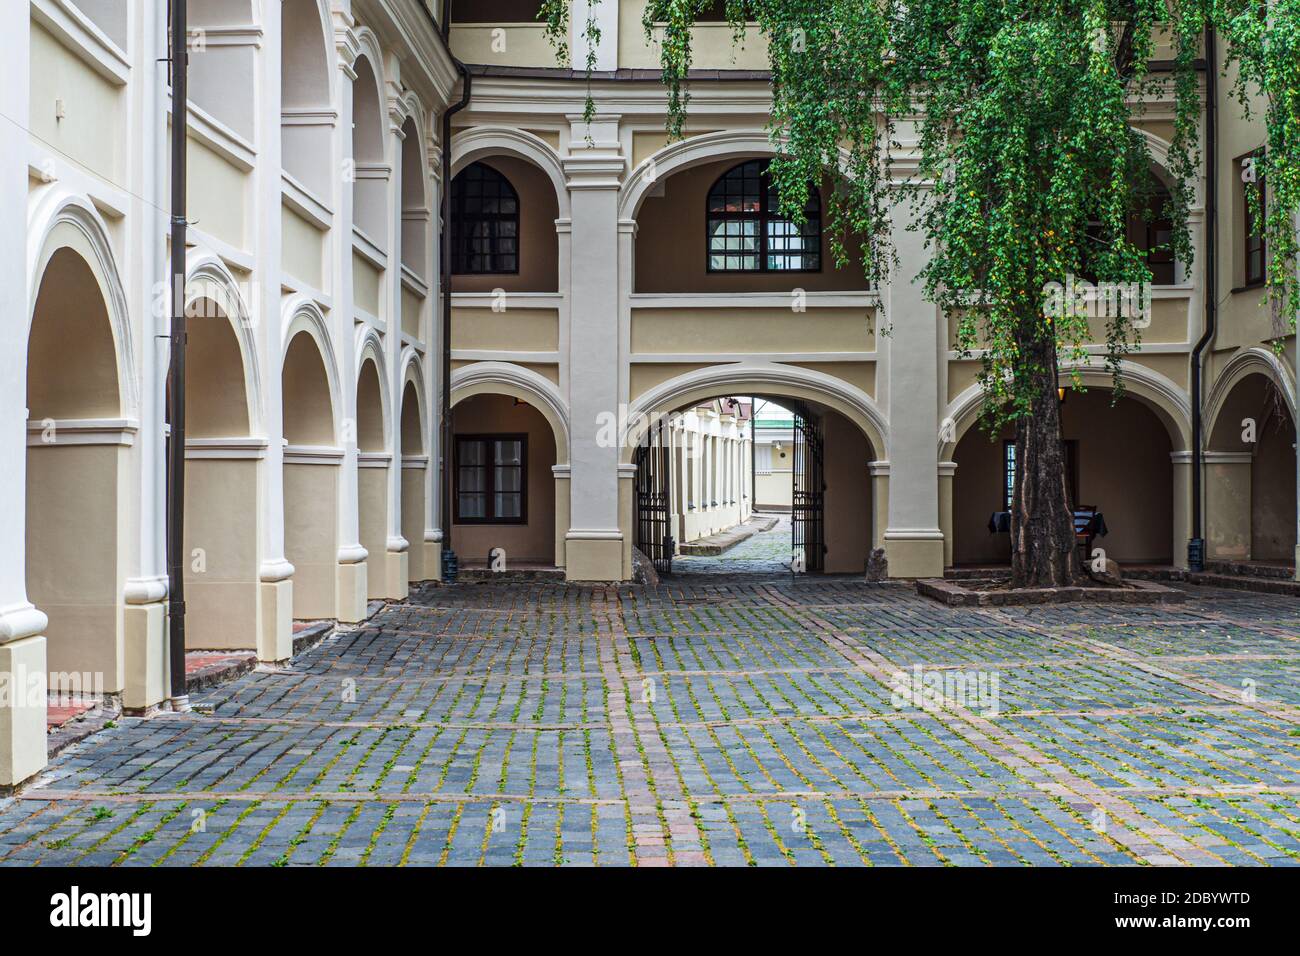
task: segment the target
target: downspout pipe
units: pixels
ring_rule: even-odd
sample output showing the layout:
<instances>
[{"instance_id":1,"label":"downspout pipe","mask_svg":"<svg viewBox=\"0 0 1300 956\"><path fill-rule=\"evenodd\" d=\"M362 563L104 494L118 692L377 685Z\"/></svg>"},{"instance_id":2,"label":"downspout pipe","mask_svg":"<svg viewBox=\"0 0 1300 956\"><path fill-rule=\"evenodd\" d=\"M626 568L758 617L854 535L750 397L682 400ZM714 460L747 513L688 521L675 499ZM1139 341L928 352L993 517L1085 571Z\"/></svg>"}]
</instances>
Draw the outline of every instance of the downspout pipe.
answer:
<instances>
[{"instance_id":1,"label":"downspout pipe","mask_svg":"<svg viewBox=\"0 0 1300 956\"><path fill-rule=\"evenodd\" d=\"M462 93L459 102L449 107L442 116L441 155L442 166L440 206L441 223L440 256L440 282L442 301L442 315L440 451L440 494L442 577L443 583L453 583L457 575L458 563L452 543L452 458L451 357L452 303L451 289L450 206L452 117L469 105L472 89L472 77L466 65L452 54L452 59L461 77ZM449 40L452 0L443 0L441 35L450 56Z\"/></svg>"},{"instance_id":2,"label":"downspout pipe","mask_svg":"<svg viewBox=\"0 0 1300 956\"><path fill-rule=\"evenodd\" d=\"M1217 113L1218 67L1215 32L1212 26L1205 29L1206 91L1206 188L1205 307L1204 332L1192 351L1190 376L1192 417L1191 532L1187 556L1189 570L1198 572L1204 570L1205 550L1202 523L1203 472L1203 428L1202 397L1203 353L1214 339L1217 328L1218 297L1217 288L1218 258L1217 238L1218 218L1218 117Z\"/></svg>"},{"instance_id":3,"label":"downspout pipe","mask_svg":"<svg viewBox=\"0 0 1300 956\"><path fill-rule=\"evenodd\" d=\"M171 305L170 328L170 385L168 397L169 436L167 446L167 542L170 699L174 711L190 710L186 684L186 651L183 559L186 425L185 416L187 323L185 315L187 150L187 61L187 0L170 0L171 129L171 152L170 281Z\"/></svg>"}]
</instances>

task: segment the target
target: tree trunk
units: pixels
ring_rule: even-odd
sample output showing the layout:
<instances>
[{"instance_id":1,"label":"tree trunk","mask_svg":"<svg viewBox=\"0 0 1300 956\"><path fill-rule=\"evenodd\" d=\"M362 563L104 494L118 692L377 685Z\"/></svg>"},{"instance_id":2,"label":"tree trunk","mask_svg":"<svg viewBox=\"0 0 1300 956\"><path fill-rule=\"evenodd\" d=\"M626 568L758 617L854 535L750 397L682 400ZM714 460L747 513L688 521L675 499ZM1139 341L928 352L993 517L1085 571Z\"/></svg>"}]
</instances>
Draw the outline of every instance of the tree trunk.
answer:
<instances>
[{"instance_id":1,"label":"tree trunk","mask_svg":"<svg viewBox=\"0 0 1300 956\"><path fill-rule=\"evenodd\" d=\"M1016 427L1017 455L1011 519L1013 587L1056 587L1077 584L1081 576L1066 481L1066 463L1060 425L1060 410L1054 341L1026 343L1026 356L1033 396L1030 414L1019 418Z\"/></svg>"}]
</instances>

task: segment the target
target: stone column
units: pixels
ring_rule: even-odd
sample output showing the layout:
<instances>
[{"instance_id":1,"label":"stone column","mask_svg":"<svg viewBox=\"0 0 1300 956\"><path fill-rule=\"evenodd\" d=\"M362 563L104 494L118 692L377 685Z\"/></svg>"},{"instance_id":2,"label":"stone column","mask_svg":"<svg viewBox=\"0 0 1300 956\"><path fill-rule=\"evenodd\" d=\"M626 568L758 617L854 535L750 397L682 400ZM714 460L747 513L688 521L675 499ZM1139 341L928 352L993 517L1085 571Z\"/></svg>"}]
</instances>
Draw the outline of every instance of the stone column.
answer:
<instances>
[{"instance_id":1,"label":"stone column","mask_svg":"<svg viewBox=\"0 0 1300 956\"><path fill-rule=\"evenodd\" d=\"M401 359L403 340L403 205L402 161L405 136L403 128L407 115L401 96L400 60L390 53L385 60L386 99L389 123L386 147L390 171L388 193L388 277L385 302L387 311L384 347L389 382L383 384L390 396L389 432L388 441L393 453L388 473L388 529L385 553L382 558L382 593L391 600L403 600L409 592L409 543L402 533L402 466L401 415L403 388ZM375 560L374 571L380 573L381 565Z\"/></svg>"},{"instance_id":2,"label":"stone column","mask_svg":"<svg viewBox=\"0 0 1300 956\"><path fill-rule=\"evenodd\" d=\"M1232 452L1206 451L1203 456L1205 472L1204 497L1207 558L1231 561L1249 560L1251 556L1251 478L1252 456L1250 452Z\"/></svg>"},{"instance_id":3,"label":"stone column","mask_svg":"<svg viewBox=\"0 0 1300 956\"><path fill-rule=\"evenodd\" d=\"M136 341L141 391L140 428L135 437L132 483L139 493L138 565L123 590L123 705L129 712L144 712L158 707L170 695L167 605L168 577L166 562L165 385L169 365L165 337L170 327L170 312L142 305L157 301L170 302L168 218L170 195L166 184L169 152L167 128L156 121L170 103L165 72L156 68L151 51L167 47L166 9L145 7L150 13L139 18L133 77L127 89L133 103L127 167L132 198L126 220L126 247L133 251L120 264L129 302L143 304L132 308L132 321L145 331ZM154 296L157 289L169 290L161 298Z\"/></svg>"},{"instance_id":4,"label":"stone column","mask_svg":"<svg viewBox=\"0 0 1300 956\"><path fill-rule=\"evenodd\" d=\"M940 461L938 467L940 527L944 537L943 559L945 568L953 566L954 556L953 507L953 480L958 463L951 461Z\"/></svg>"},{"instance_id":5,"label":"stone column","mask_svg":"<svg viewBox=\"0 0 1300 956\"><path fill-rule=\"evenodd\" d=\"M624 536L632 531L621 524L629 518L620 503L620 443L601 442L601 425L627 401L619 386L620 350L618 314L619 252L618 192L626 164L618 137L619 116L597 115L588 126L581 115L572 115L571 152L563 163L571 195L570 302L570 351L565 360L584 374L569 377L569 394L571 438L571 524L566 537L566 571L569 580L602 581L626 579Z\"/></svg>"},{"instance_id":6,"label":"stone column","mask_svg":"<svg viewBox=\"0 0 1300 956\"><path fill-rule=\"evenodd\" d=\"M330 237L331 260L329 264L331 287L334 293L334 308L329 318L339 366L341 434L338 441L344 453L338 481L338 547L336 571L336 615L339 621L354 623L364 619L367 605L370 555L360 542L356 401L357 361L353 311L354 305L353 277L354 237L353 181L341 173L346 168L353 170L352 139L354 100L355 64L361 48L352 27L339 28L335 35L340 75L337 79L339 119L332 138L334 157L334 214ZM382 574L382 555L374 555L375 573ZM391 249L386 278L391 284L392 270ZM377 73L382 64L372 64Z\"/></svg>"},{"instance_id":7,"label":"stone column","mask_svg":"<svg viewBox=\"0 0 1300 956\"><path fill-rule=\"evenodd\" d=\"M1192 467L1192 451L1176 451L1170 453L1172 464L1173 539L1172 564L1176 567L1187 568L1187 550L1192 520L1191 495Z\"/></svg>"},{"instance_id":8,"label":"stone column","mask_svg":"<svg viewBox=\"0 0 1300 956\"><path fill-rule=\"evenodd\" d=\"M253 172L253 207L255 290L248 304L259 347L264 401L262 417L267 446L260 468L260 509L262 533L259 545L259 609L258 658L266 663L285 660L292 656L293 565L285 557L284 516L282 390L283 330L281 276L282 211L281 84L281 4L270 4L261 12L265 41L257 51L258 90L257 105L258 162Z\"/></svg>"},{"instance_id":9,"label":"stone column","mask_svg":"<svg viewBox=\"0 0 1300 956\"><path fill-rule=\"evenodd\" d=\"M25 576L26 419L27 336L32 294L26 272L27 256L26 216L28 183L28 137L14 130L0 139L0 203L8 213L0 218L0 397L0 437L8 462L0 471L0 492L8 519L0 523L0 793L37 773L46 765L46 641L42 634L49 621L27 598ZM0 111L21 129L29 125L30 42L29 37L30 11L27 3L0 4L0 35L5 37L6 56L0 66Z\"/></svg>"},{"instance_id":10,"label":"stone column","mask_svg":"<svg viewBox=\"0 0 1300 956\"><path fill-rule=\"evenodd\" d=\"M555 563L557 567L564 568L566 563L566 533L569 527L570 499L570 465L557 465L551 467L554 478L555 510Z\"/></svg>"},{"instance_id":11,"label":"stone column","mask_svg":"<svg viewBox=\"0 0 1300 956\"><path fill-rule=\"evenodd\" d=\"M441 122L436 114L431 116L428 131L429 203L432 210L426 246L428 253L426 260L430 282L430 325L427 335L428 348L423 366L428 415L425 432L429 463L426 473L425 524L423 539L425 577L431 580L442 580L442 503L441 486L443 471L441 440L442 402L443 292L441 282L442 190L448 186L442 180L441 151Z\"/></svg>"},{"instance_id":12,"label":"stone column","mask_svg":"<svg viewBox=\"0 0 1300 956\"><path fill-rule=\"evenodd\" d=\"M880 461L870 462L868 466L872 481L872 502L873 510L872 533L872 549L880 549L885 547L885 533L888 521L890 488L890 465L889 461Z\"/></svg>"},{"instance_id":13,"label":"stone column","mask_svg":"<svg viewBox=\"0 0 1300 956\"><path fill-rule=\"evenodd\" d=\"M894 208L892 234L900 266L882 287L881 297L892 333L880 340L888 355L887 397L890 420L890 489L887 527L884 537L891 577L940 577L944 569L944 536L939 526L938 473L938 424L942 407L940 389L944 322L936 305L925 300L918 273L931 254L925 247L923 234L906 229L911 217L905 203Z\"/></svg>"}]
</instances>

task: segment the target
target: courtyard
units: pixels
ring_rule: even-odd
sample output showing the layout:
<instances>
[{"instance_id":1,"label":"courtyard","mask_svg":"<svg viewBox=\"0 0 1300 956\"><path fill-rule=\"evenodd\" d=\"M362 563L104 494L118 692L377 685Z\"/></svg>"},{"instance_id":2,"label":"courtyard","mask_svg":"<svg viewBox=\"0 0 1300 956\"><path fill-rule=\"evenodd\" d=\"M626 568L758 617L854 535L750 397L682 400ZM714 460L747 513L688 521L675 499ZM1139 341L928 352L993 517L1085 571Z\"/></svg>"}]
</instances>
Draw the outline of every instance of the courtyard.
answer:
<instances>
[{"instance_id":1,"label":"courtyard","mask_svg":"<svg viewBox=\"0 0 1300 956\"><path fill-rule=\"evenodd\" d=\"M1197 588L1176 606L949 609L900 584L869 584L843 577L794 577L778 570L787 521L720 557L683 560L658 588L530 582L426 586L354 629L337 632L283 669L262 669L199 694L194 713L122 719L63 751L31 785L0 804L0 862L13 865L244 866L532 865L1018 866L1033 865L1295 865L1300 859L1300 609L1292 598Z\"/></svg>"}]
</instances>

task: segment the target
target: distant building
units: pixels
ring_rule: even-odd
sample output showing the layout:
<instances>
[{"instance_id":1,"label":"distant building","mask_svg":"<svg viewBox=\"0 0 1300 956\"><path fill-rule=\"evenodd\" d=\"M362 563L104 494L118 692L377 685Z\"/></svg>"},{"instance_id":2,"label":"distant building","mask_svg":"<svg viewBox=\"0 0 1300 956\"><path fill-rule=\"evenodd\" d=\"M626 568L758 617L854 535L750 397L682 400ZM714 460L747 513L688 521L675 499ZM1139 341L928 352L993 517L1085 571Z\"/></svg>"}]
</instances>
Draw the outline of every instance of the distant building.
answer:
<instances>
[{"instance_id":1,"label":"distant building","mask_svg":"<svg viewBox=\"0 0 1300 956\"><path fill-rule=\"evenodd\" d=\"M756 510L786 512L792 509L794 450L794 417L792 412L778 405L759 399L754 420L755 458L754 462Z\"/></svg>"}]
</instances>

